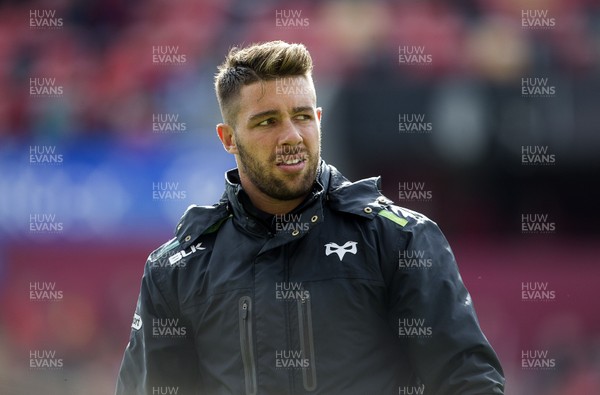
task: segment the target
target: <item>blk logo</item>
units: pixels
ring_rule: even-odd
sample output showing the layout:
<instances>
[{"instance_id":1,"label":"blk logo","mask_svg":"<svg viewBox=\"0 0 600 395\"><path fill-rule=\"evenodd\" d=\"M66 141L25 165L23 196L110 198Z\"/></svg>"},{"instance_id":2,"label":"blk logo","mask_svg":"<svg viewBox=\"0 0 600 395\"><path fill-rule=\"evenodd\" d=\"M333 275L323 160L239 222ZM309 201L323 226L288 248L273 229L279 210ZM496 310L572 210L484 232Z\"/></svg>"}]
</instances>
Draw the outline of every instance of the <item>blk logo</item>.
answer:
<instances>
[{"instance_id":1,"label":"blk logo","mask_svg":"<svg viewBox=\"0 0 600 395\"><path fill-rule=\"evenodd\" d=\"M181 250L169 258L169 264L174 265L184 258L198 251L205 250L205 247L202 247L202 242L201 242L195 245L191 245L189 249L189 252L184 251L186 250Z\"/></svg>"}]
</instances>

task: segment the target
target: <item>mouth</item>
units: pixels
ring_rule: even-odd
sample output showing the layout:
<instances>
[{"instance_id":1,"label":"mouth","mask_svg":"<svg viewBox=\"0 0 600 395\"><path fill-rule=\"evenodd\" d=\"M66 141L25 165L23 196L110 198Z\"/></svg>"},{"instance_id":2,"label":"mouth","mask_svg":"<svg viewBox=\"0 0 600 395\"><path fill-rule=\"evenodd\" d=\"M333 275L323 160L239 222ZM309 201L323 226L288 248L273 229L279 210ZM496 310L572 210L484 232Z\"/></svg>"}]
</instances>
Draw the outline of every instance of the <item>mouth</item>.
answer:
<instances>
[{"instance_id":1,"label":"mouth","mask_svg":"<svg viewBox=\"0 0 600 395\"><path fill-rule=\"evenodd\" d=\"M306 160L305 157L297 157L295 158L288 158L277 163L279 165L294 165L298 163L302 162Z\"/></svg>"},{"instance_id":2,"label":"mouth","mask_svg":"<svg viewBox=\"0 0 600 395\"><path fill-rule=\"evenodd\" d=\"M281 170L288 172L297 172L302 170L305 166L307 159L307 155L304 153L300 154L292 155L286 155L276 161L276 166Z\"/></svg>"}]
</instances>

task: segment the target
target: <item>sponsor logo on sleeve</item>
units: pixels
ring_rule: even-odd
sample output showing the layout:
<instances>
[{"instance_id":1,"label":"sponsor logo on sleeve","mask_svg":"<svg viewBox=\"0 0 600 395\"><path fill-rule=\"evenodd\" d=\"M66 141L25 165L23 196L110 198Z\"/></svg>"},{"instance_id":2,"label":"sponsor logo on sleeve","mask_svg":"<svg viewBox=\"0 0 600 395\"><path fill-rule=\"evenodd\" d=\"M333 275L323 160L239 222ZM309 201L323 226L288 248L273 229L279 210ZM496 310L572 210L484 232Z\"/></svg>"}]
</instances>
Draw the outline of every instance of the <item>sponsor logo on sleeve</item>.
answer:
<instances>
[{"instance_id":1,"label":"sponsor logo on sleeve","mask_svg":"<svg viewBox=\"0 0 600 395\"><path fill-rule=\"evenodd\" d=\"M132 328L135 330L137 330L141 329L142 325L142 321L141 316L136 313L134 313L132 324Z\"/></svg>"}]
</instances>

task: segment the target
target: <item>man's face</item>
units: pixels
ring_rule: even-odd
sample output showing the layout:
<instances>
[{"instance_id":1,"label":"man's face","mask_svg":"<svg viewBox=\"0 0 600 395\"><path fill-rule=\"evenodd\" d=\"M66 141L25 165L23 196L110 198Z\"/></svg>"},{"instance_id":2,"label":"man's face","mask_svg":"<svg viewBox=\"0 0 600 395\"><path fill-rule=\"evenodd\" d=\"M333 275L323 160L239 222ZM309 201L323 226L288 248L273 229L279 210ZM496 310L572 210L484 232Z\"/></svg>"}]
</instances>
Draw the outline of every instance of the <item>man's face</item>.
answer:
<instances>
[{"instance_id":1,"label":"man's face","mask_svg":"<svg viewBox=\"0 0 600 395\"><path fill-rule=\"evenodd\" d=\"M303 197L310 191L314 182L320 159L320 121L321 109L316 107L316 97L312 81L305 77L282 77L274 80L257 82L243 87L240 92L235 130L231 130L231 140L228 151L235 154L243 186L247 190L254 190L272 199L287 201ZM227 139L222 137L222 140L227 149Z\"/></svg>"}]
</instances>

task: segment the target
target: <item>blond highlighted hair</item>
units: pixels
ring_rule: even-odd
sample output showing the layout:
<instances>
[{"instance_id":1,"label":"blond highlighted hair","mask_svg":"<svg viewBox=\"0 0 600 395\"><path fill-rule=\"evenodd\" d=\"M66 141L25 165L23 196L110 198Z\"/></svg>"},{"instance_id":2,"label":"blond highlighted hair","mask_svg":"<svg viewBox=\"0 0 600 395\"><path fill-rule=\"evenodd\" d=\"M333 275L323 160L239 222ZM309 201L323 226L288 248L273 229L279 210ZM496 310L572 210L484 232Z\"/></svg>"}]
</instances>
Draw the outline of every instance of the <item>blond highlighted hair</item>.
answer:
<instances>
[{"instance_id":1,"label":"blond highlighted hair","mask_svg":"<svg viewBox=\"0 0 600 395\"><path fill-rule=\"evenodd\" d=\"M260 81L267 81L282 77L304 76L310 79L312 71L312 58L304 45L295 43L290 44L282 41L272 41L253 45L245 48L239 48L235 47L230 50L224 61L218 68L218 72L215 76L215 89L219 105L224 122L234 126L238 109L237 100L242 87Z\"/></svg>"}]
</instances>

